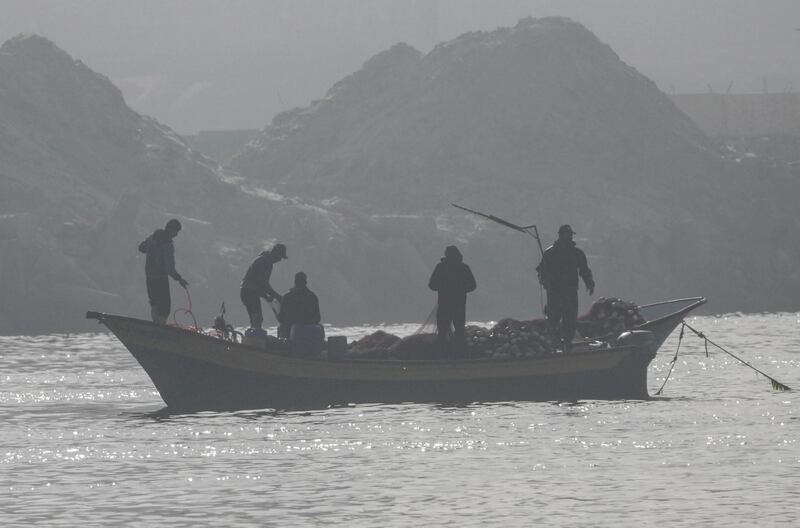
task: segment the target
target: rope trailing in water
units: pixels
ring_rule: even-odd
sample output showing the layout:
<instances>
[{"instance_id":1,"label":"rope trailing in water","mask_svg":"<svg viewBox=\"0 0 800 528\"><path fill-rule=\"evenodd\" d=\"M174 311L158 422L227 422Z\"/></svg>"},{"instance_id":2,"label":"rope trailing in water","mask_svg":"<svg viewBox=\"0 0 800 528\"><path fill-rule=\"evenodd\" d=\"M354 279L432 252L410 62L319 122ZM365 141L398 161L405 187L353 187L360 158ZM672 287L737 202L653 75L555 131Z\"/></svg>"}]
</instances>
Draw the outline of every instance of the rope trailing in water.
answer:
<instances>
[{"instance_id":1,"label":"rope trailing in water","mask_svg":"<svg viewBox=\"0 0 800 528\"><path fill-rule=\"evenodd\" d=\"M684 334L684 330L686 326L685 322L683 322L680 332L678 343L674 357L671 361L670 366L668 373L663 382L661 386L656 393L657 396L661 394L666 384L669 379L674 367L678 357L678 355ZM707 348L706 351L707 354Z\"/></svg>"},{"instance_id":2,"label":"rope trailing in water","mask_svg":"<svg viewBox=\"0 0 800 528\"><path fill-rule=\"evenodd\" d=\"M188 288L184 287L187 296L188 302L188 308L180 308L176 309L173 313L173 321L174 325L180 327L184 327L177 322L177 313L188 314L191 318L193 322L195 332L201 332L196 319L192 311L192 302L190 294Z\"/></svg>"},{"instance_id":3,"label":"rope trailing in water","mask_svg":"<svg viewBox=\"0 0 800 528\"><path fill-rule=\"evenodd\" d=\"M706 354L708 357L708 345L709 343L751 369L767 378L771 383L772 389L778 391L790 391L791 388L775 379L752 365L748 362L740 358L706 337L703 333L695 329L683 320L682 322L681 337L683 334L683 327L686 327L696 335L704 340L706 349Z\"/></svg>"}]
</instances>

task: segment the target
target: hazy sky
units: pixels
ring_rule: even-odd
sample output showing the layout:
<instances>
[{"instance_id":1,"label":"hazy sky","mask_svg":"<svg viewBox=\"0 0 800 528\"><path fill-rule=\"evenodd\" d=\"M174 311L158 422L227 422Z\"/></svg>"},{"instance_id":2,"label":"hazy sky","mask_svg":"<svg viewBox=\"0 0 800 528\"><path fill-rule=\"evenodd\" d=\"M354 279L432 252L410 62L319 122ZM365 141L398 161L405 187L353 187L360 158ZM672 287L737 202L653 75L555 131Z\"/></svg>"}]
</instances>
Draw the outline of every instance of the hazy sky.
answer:
<instances>
[{"instance_id":1,"label":"hazy sky","mask_svg":"<svg viewBox=\"0 0 800 528\"><path fill-rule=\"evenodd\" d=\"M331 84L359 68L366 59L402 40L427 53L435 43L466 32L512 25L525 16L565 15L582 23L616 51L622 59L653 79L663 91L688 92L751 92L800 90L800 0L70 0L0 0L0 41L20 33L38 33L117 83L131 106L186 134L202 129L263 128L280 110L303 105L323 96Z\"/></svg>"}]
</instances>

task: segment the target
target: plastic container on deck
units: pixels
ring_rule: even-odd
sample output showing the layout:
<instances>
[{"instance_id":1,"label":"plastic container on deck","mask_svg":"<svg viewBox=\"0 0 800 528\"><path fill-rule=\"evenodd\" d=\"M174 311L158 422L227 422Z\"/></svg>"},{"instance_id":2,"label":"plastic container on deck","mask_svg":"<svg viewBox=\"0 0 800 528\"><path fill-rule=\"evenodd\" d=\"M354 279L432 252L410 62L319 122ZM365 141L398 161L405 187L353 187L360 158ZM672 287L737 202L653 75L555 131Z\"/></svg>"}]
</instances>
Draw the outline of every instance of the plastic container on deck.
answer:
<instances>
[{"instance_id":1,"label":"plastic container on deck","mask_svg":"<svg viewBox=\"0 0 800 528\"><path fill-rule=\"evenodd\" d=\"M347 336L331 336L327 338L327 343L328 359L340 359L346 355L347 343Z\"/></svg>"},{"instance_id":2,"label":"plastic container on deck","mask_svg":"<svg viewBox=\"0 0 800 528\"><path fill-rule=\"evenodd\" d=\"M267 338L267 333L264 329L248 328L245 332L242 341L244 345L250 346L262 349L266 348Z\"/></svg>"},{"instance_id":3,"label":"plastic container on deck","mask_svg":"<svg viewBox=\"0 0 800 528\"><path fill-rule=\"evenodd\" d=\"M324 328L320 325L304 325L296 324L291 327L290 336L291 347L293 355L304 357L318 356L322 349L325 341Z\"/></svg>"}]
</instances>

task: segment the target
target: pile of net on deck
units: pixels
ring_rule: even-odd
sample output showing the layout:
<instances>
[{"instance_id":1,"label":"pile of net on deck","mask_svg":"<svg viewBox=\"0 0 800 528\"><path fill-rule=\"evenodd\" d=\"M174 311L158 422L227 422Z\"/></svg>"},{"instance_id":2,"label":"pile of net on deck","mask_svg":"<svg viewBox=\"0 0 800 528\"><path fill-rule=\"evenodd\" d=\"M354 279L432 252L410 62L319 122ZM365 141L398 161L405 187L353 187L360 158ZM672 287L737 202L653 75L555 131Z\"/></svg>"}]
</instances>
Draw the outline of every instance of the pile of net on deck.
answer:
<instances>
[{"instance_id":1,"label":"pile of net on deck","mask_svg":"<svg viewBox=\"0 0 800 528\"><path fill-rule=\"evenodd\" d=\"M490 328L470 325L466 327L466 356L472 358L503 359L519 357L534 357L552 355L559 346L546 320L541 319L526 321L503 319ZM380 330L348 345L348 358L394 359L421 359L441 357L443 352L433 333L419 333L402 338ZM577 334L579 338L597 339L612 338L645 322L635 304L614 298L601 298L593 304L588 313L579 319Z\"/></svg>"}]
</instances>

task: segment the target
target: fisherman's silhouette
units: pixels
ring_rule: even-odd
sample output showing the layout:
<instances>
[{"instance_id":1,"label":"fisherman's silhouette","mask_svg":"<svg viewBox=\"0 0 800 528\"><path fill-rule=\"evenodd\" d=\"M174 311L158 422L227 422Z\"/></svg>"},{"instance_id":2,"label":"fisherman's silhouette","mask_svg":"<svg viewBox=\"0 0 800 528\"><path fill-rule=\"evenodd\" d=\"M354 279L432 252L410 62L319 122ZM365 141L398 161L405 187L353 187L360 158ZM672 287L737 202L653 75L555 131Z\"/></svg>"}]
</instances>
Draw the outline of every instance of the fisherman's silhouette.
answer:
<instances>
[{"instance_id":1,"label":"fisherman's silhouette","mask_svg":"<svg viewBox=\"0 0 800 528\"><path fill-rule=\"evenodd\" d=\"M251 328L262 329L263 317L261 305L261 296L269 302L274 299L280 302L282 298L270 285L270 279L274 264L288 258L285 244L278 243L269 251L264 251L250 264L242 281L240 292L240 298L247 310L249 316Z\"/></svg>"},{"instance_id":2,"label":"fisherman's silhouette","mask_svg":"<svg viewBox=\"0 0 800 528\"><path fill-rule=\"evenodd\" d=\"M476 287L476 282L469 266L463 263L463 257L456 246L448 246L445 250L445 255L434 269L429 281L429 288L438 292L437 321L437 341L442 349L452 356L461 356L465 353L466 343L465 337L466 303L467 293L474 291Z\"/></svg>"},{"instance_id":3,"label":"fisherman's silhouette","mask_svg":"<svg viewBox=\"0 0 800 528\"><path fill-rule=\"evenodd\" d=\"M571 347L575 332L578 309L578 277L582 278L590 296L594 293L595 283L584 252L578 248L573 240L574 230L568 225L562 225L558 231L558 240L544 252L540 263L537 268L539 280L547 292L546 316L554 336L560 340L565 351Z\"/></svg>"},{"instance_id":4,"label":"fisherman's silhouette","mask_svg":"<svg viewBox=\"0 0 800 528\"><path fill-rule=\"evenodd\" d=\"M175 269L174 250L173 239L183 227L177 219L170 219L164 229L157 229L146 239L139 244L138 250L146 255L145 271L147 292L151 309L151 317L153 322L165 325L171 310L171 299L169 281L170 276L184 288L187 288L188 284Z\"/></svg>"},{"instance_id":5,"label":"fisherman's silhouette","mask_svg":"<svg viewBox=\"0 0 800 528\"><path fill-rule=\"evenodd\" d=\"M324 348L325 337L324 327L319 323L321 319L318 298L307 286L307 275L303 272L297 272L294 279L294 286L284 297L278 317L280 324L278 332L280 337L289 339L292 355L303 357L316 357Z\"/></svg>"},{"instance_id":6,"label":"fisherman's silhouette","mask_svg":"<svg viewBox=\"0 0 800 528\"><path fill-rule=\"evenodd\" d=\"M292 325L319 325L321 318L318 298L307 286L307 275L303 272L297 272L294 278L294 286L289 292L284 295L281 303L281 307L278 317L281 328L279 331L280 336L290 336Z\"/></svg>"}]
</instances>

